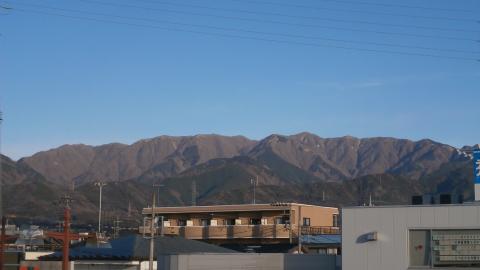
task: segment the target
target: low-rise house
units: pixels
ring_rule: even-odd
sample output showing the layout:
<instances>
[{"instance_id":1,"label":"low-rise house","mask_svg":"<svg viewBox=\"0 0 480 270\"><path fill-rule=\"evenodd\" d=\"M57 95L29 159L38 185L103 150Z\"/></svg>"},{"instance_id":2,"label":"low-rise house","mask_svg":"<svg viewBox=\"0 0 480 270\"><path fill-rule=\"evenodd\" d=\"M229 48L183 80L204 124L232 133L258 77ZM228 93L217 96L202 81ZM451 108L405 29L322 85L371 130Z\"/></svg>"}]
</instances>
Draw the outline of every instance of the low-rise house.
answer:
<instances>
[{"instance_id":1,"label":"low-rise house","mask_svg":"<svg viewBox=\"0 0 480 270\"><path fill-rule=\"evenodd\" d=\"M69 258L71 262L70 270L103 269L142 270L148 268L150 240L142 237L141 235L131 235L110 241L111 248L79 247L70 249ZM171 255L190 254L235 254L235 251L198 241L189 240L179 237L157 237L154 241L154 266L156 267L158 258ZM40 257L39 260L25 260L21 262L21 266L38 266L42 269L60 269L63 256L62 252L56 252L54 253Z\"/></svg>"}]
</instances>

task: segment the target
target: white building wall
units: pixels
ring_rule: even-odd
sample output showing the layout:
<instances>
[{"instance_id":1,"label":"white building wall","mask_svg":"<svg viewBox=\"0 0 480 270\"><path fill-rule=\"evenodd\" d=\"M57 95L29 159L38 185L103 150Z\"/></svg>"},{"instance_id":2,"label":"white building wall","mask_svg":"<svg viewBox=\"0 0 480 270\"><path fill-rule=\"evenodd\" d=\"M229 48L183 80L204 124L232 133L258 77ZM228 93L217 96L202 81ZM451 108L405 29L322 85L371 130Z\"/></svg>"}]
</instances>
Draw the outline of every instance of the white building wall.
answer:
<instances>
[{"instance_id":1,"label":"white building wall","mask_svg":"<svg viewBox=\"0 0 480 270\"><path fill-rule=\"evenodd\" d=\"M342 270L404 270L409 269L408 244L408 229L480 229L480 204L465 204L463 205L434 205L379 207L366 207L344 208L342 212ZM367 242L359 241L359 237L371 232L377 232L378 240Z\"/></svg>"},{"instance_id":2,"label":"white building wall","mask_svg":"<svg viewBox=\"0 0 480 270\"><path fill-rule=\"evenodd\" d=\"M239 253L237 254L198 254L166 255L159 259L158 265L158 270L242 270L246 269L267 270L336 270L336 256L312 254L245 254Z\"/></svg>"}]
</instances>

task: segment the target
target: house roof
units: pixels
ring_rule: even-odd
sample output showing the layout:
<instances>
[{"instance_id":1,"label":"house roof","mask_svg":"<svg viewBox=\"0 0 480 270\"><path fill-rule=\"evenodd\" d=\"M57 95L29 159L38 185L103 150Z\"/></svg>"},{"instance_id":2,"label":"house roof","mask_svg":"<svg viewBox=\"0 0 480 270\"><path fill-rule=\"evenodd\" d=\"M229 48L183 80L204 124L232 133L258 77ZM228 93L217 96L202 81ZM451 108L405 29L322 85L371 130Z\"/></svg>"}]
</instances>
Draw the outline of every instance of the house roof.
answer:
<instances>
[{"instance_id":1,"label":"house roof","mask_svg":"<svg viewBox=\"0 0 480 270\"><path fill-rule=\"evenodd\" d=\"M149 256L149 239L144 238L140 235L131 235L111 241L111 248L94 248L84 247L72 248L70 251L70 260L146 260ZM235 251L198 241L185 239L180 237L159 237L155 239L155 253L157 258L160 255L182 254L203 253L235 253ZM60 260L62 257L62 252L54 252L56 253L40 257L40 260Z\"/></svg>"},{"instance_id":2,"label":"house roof","mask_svg":"<svg viewBox=\"0 0 480 270\"><path fill-rule=\"evenodd\" d=\"M301 239L303 243L313 245L341 245L341 235L335 235L331 234L333 235L303 235Z\"/></svg>"},{"instance_id":3,"label":"house roof","mask_svg":"<svg viewBox=\"0 0 480 270\"><path fill-rule=\"evenodd\" d=\"M219 205L197 206L190 206L168 207L155 207L154 210L155 213L167 214L190 213L203 213L226 212L235 212L258 211L268 211L289 210L293 207L304 206L309 207L313 207L327 209L336 209L338 208L322 206L302 204L296 203L274 203L270 204L248 204L226 205ZM146 208L142 209L142 214L151 214L152 208Z\"/></svg>"}]
</instances>

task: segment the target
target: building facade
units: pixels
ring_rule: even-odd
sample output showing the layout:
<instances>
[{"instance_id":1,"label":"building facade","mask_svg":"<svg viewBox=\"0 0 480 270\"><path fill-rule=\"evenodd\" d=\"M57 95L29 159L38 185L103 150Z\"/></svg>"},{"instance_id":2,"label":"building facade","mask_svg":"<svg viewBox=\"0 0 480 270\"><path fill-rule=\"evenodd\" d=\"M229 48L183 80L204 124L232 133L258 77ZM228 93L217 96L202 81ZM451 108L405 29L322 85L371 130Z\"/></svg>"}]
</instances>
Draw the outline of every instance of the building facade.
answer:
<instances>
[{"instance_id":1,"label":"building facade","mask_svg":"<svg viewBox=\"0 0 480 270\"><path fill-rule=\"evenodd\" d=\"M439 205L388 206L384 207L355 207L342 209L342 270L380 270L433 269L480 269L480 203L470 203L469 204Z\"/></svg>"},{"instance_id":2,"label":"building facade","mask_svg":"<svg viewBox=\"0 0 480 270\"><path fill-rule=\"evenodd\" d=\"M304 234L332 234L339 233L338 222L338 208L291 203L278 203L274 204L219 205L205 206L165 207L154 207L154 214L163 219L163 229L160 225L157 232L166 235L175 235L184 237L188 239L204 240L208 242L220 244L233 242L238 243L257 243L261 244L278 243L297 243L298 236ZM142 212L146 219L140 230L143 233L149 233L148 217L152 215L152 208L145 208Z\"/></svg>"}]
</instances>

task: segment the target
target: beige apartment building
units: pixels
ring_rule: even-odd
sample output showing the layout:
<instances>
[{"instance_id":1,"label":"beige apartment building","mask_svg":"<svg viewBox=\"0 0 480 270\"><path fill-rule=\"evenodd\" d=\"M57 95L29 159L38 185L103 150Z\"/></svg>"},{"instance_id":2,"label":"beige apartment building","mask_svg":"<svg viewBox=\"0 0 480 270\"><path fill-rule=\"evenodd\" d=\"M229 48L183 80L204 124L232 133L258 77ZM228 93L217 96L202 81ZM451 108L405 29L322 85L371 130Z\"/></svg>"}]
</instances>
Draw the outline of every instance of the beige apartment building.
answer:
<instances>
[{"instance_id":1,"label":"beige apartment building","mask_svg":"<svg viewBox=\"0 0 480 270\"><path fill-rule=\"evenodd\" d=\"M268 204L217 205L204 206L164 207L155 207L154 212L157 217L161 217L157 230L159 234L180 236L190 239L203 240L208 242L220 244L225 243L262 244L289 243L296 243L300 235L339 234L338 219L339 212L337 208L293 203L274 203ZM152 208L144 208L142 213L145 217L144 226L140 227L140 233L149 233ZM163 228L161 222L163 218Z\"/></svg>"}]
</instances>

